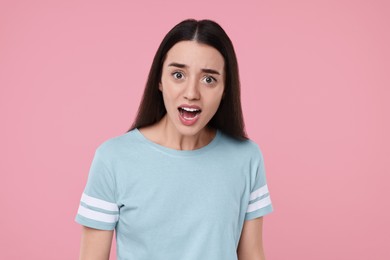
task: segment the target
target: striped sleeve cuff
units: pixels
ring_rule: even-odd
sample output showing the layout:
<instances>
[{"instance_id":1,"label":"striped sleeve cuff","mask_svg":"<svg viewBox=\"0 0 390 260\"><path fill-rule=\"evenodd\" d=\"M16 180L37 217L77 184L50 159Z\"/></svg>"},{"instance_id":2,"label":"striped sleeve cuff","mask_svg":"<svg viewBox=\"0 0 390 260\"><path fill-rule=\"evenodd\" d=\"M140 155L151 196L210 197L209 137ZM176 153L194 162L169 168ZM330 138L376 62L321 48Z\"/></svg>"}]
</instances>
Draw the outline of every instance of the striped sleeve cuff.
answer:
<instances>
[{"instance_id":1,"label":"striped sleeve cuff","mask_svg":"<svg viewBox=\"0 0 390 260\"><path fill-rule=\"evenodd\" d=\"M253 219L267 214L273 211L273 208L267 185L265 185L251 192L247 209L245 217L245 220Z\"/></svg>"},{"instance_id":2,"label":"striped sleeve cuff","mask_svg":"<svg viewBox=\"0 0 390 260\"><path fill-rule=\"evenodd\" d=\"M77 214L75 220L79 224L93 228L106 230L110 230L114 229L117 222L119 218L119 211L118 207L115 203L107 202L107 201L92 197L84 193L83 192Z\"/></svg>"}]
</instances>

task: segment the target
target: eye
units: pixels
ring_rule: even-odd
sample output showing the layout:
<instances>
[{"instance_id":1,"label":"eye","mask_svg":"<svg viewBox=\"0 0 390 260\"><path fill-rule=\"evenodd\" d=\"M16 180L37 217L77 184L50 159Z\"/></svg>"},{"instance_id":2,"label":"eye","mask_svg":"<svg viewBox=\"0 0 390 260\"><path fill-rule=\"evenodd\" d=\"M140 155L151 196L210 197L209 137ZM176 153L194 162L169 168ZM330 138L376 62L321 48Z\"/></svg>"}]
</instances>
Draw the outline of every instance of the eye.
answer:
<instances>
[{"instance_id":1,"label":"eye","mask_svg":"<svg viewBox=\"0 0 390 260\"><path fill-rule=\"evenodd\" d=\"M176 79L182 79L184 76L182 72L175 72L171 74L173 75L172 76Z\"/></svg>"},{"instance_id":2,"label":"eye","mask_svg":"<svg viewBox=\"0 0 390 260\"><path fill-rule=\"evenodd\" d=\"M210 76L207 76L203 79L205 83L210 84L211 84L217 81L214 77Z\"/></svg>"}]
</instances>

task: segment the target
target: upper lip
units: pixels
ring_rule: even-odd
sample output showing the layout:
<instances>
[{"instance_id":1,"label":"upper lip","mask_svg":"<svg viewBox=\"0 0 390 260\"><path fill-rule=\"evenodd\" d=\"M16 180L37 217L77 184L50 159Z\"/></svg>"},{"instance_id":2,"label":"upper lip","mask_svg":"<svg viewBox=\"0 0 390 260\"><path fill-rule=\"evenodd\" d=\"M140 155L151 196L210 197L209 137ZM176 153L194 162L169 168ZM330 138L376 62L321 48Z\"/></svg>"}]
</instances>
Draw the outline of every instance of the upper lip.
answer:
<instances>
[{"instance_id":1,"label":"upper lip","mask_svg":"<svg viewBox=\"0 0 390 260\"><path fill-rule=\"evenodd\" d=\"M199 106L195 105L181 104L183 105L181 105L177 108L190 108L194 109L201 110L201 108Z\"/></svg>"}]
</instances>

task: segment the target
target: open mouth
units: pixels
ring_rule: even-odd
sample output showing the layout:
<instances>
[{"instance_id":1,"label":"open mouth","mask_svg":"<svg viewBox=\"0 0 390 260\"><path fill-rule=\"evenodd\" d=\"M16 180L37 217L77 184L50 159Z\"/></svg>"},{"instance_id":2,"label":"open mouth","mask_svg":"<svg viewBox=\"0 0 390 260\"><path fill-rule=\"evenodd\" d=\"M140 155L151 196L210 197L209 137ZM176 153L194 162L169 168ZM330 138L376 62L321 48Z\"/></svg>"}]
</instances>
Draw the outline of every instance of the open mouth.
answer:
<instances>
[{"instance_id":1,"label":"open mouth","mask_svg":"<svg viewBox=\"0 0 390 260\"><path fill-rule=\"evenodd\" d=\"M178 107L180 114L184 119L189 120L196 118L201 112L201 109L185 107Z\"/></svg>"}]
</instances>

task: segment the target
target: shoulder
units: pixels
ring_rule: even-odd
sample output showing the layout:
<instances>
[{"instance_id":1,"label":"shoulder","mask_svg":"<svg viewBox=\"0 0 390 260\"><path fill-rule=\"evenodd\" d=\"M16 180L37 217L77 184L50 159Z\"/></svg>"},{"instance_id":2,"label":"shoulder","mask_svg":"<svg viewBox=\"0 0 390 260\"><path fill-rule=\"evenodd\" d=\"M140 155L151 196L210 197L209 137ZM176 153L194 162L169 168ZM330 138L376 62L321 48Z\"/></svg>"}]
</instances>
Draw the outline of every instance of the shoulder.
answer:
<instances>
[{"instance_id":1,"label":"shoulder","mask_svg":"<svg viewBox=\"0 0 390 260\"><path fill-rule=\"evenodd\" d=\"M243 155L243 156L257 159L262 158L262 152L259 145L254 141L251 139L243 140L239 140L228 135L220 131L221 135L221 144L222 142L221 149L228 151L234 151L234 153Z\"/></svg>"},{"instance_id":2,"label":"shoulder","mask_svg":"<svg viewBox=\"0 0 390 260\"><path fill-rule=\"evenodd\" d=\"M103 141L96 147L95 151L95 155L100 157L105 160L112 160L124 154L128 153L132 151L136 151L138 146L140 145L139 139L138 139L134 130L115 136L109 138Z\"/></svg>"}]
</instances>

